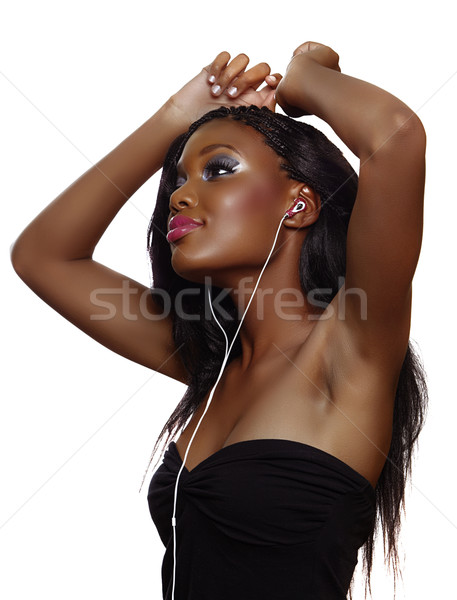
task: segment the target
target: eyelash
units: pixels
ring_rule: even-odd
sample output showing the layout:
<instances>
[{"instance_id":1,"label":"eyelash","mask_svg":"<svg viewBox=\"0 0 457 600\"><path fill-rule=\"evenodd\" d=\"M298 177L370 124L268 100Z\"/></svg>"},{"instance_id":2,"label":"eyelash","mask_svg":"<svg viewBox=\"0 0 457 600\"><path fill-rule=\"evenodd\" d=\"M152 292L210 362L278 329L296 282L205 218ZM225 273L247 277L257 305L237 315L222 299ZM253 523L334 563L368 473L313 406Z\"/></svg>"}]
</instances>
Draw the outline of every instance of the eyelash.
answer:
<instances>
[{"instance_id":1,"label":"eyelash","mask_svg":"<svg viewBox=\"0 0 457 600\"><path fill-rule=\"evenodd\" d=\"M216 173L215 177L224 176L217 173L217 171L224 170L230 173L234 173L236 168L239 164L238 162L223 158L216 158L210 160L206 165L203 172L209 172L213 174ZM178 189L181 185L176 184L174 189Z\"/></svg>"}]
</instances>

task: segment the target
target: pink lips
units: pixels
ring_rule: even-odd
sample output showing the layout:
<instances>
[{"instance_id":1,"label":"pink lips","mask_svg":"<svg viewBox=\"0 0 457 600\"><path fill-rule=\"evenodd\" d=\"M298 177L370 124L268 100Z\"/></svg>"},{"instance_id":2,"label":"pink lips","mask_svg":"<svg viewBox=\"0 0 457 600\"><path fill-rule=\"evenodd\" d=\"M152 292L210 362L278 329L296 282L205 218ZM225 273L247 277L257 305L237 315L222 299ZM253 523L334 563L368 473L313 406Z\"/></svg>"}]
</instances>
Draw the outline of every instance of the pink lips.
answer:
<instances>
[{"instance_id":1,"label":"pink lips","mask_svg":"<svg viewBox=\"0 0 457 600\"><path fill-rule=\"evenodd\" d=\"M168 242L173 242L182 237L194 229L204 224L200 222L185 216L181 215L176 215L170 220L169 225L169 231L166 237Z\"/></svg>"}]
</instances>

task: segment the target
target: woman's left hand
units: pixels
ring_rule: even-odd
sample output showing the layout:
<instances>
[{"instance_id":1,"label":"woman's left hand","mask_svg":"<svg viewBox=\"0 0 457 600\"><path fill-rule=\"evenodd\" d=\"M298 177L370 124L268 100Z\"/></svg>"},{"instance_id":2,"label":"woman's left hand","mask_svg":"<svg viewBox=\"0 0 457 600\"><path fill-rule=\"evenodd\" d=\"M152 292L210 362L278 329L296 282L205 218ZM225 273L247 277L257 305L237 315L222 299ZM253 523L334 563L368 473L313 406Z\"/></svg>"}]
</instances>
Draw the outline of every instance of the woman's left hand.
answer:
<instances>
[{"instance_id":1,"label":"woman's left hand","mask_svg":"<svg viewBox=\"0 0 457 600\"><path fill-rule=\"evenodd\" d=\"M303 105L303 90L306 83L306 76L304 72L310 61L316 63L320 66L341 72L339 65L339 56L333 49L320 43L308 41L302 44L295 50L287 68L286 73L278 85L276 91L276 101L289 116L296 117L310 114Z\"/></svg>"}]
</instances>

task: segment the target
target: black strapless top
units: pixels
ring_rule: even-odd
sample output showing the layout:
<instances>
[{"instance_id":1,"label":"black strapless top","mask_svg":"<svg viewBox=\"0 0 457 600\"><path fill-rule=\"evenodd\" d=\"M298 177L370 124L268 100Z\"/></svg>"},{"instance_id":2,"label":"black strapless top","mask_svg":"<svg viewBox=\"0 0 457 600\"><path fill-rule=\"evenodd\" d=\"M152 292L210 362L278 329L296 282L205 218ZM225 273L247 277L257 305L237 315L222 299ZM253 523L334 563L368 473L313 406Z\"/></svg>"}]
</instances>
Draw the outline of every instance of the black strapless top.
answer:
<instances>
[{"instance_id":1,"label":"black strapless top","mask_svg":"<svg viewBox=\"0 0 457 600\"><path fill-rule=\"evenodd\" d=\"M357 559L358 550L373 530L375 517L375 492L369 481L345 463L324 451L300 442L280 439L259 439L234 443L214 453L189 472L185 466L179 478L176 517L176 567L175 600L345 600ZM166 550L162 565L163 600L171 600L173 580L173 531L171 523L176 479L182 464L175 442L171 442L149 485L148 500L150 513Z\"/></svg>"}]
</instances>

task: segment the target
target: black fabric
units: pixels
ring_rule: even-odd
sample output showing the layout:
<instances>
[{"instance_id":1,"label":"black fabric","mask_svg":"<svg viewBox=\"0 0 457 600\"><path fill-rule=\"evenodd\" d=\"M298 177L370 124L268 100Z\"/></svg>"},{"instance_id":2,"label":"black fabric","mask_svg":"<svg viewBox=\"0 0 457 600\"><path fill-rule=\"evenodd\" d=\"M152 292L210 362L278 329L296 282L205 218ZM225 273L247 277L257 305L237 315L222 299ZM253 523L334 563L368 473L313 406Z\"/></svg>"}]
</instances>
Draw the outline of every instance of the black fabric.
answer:
<instances>
[{"instance_id":1,"label":"black fabric","mask_svg":"<svg viewBox=\"0 0 457 600\"><path fill-rule=\"evenodd\" d=\"M177 500L175 600L336 600L345 599L356 563L358 550L373 529L375 514L375 492L369 481L341 460L317 448L295 441L279 439L260 439L240 442L227 446L210 456L190 471L184 467L179 479ZM164 455L163 461L152 477L148 494L149 511L166 549L162 565L163 600L171 600L173 580L173 532L171 523L176 479L182 464L175 442L171 442Z\"/></svg>"}]
</instances>

